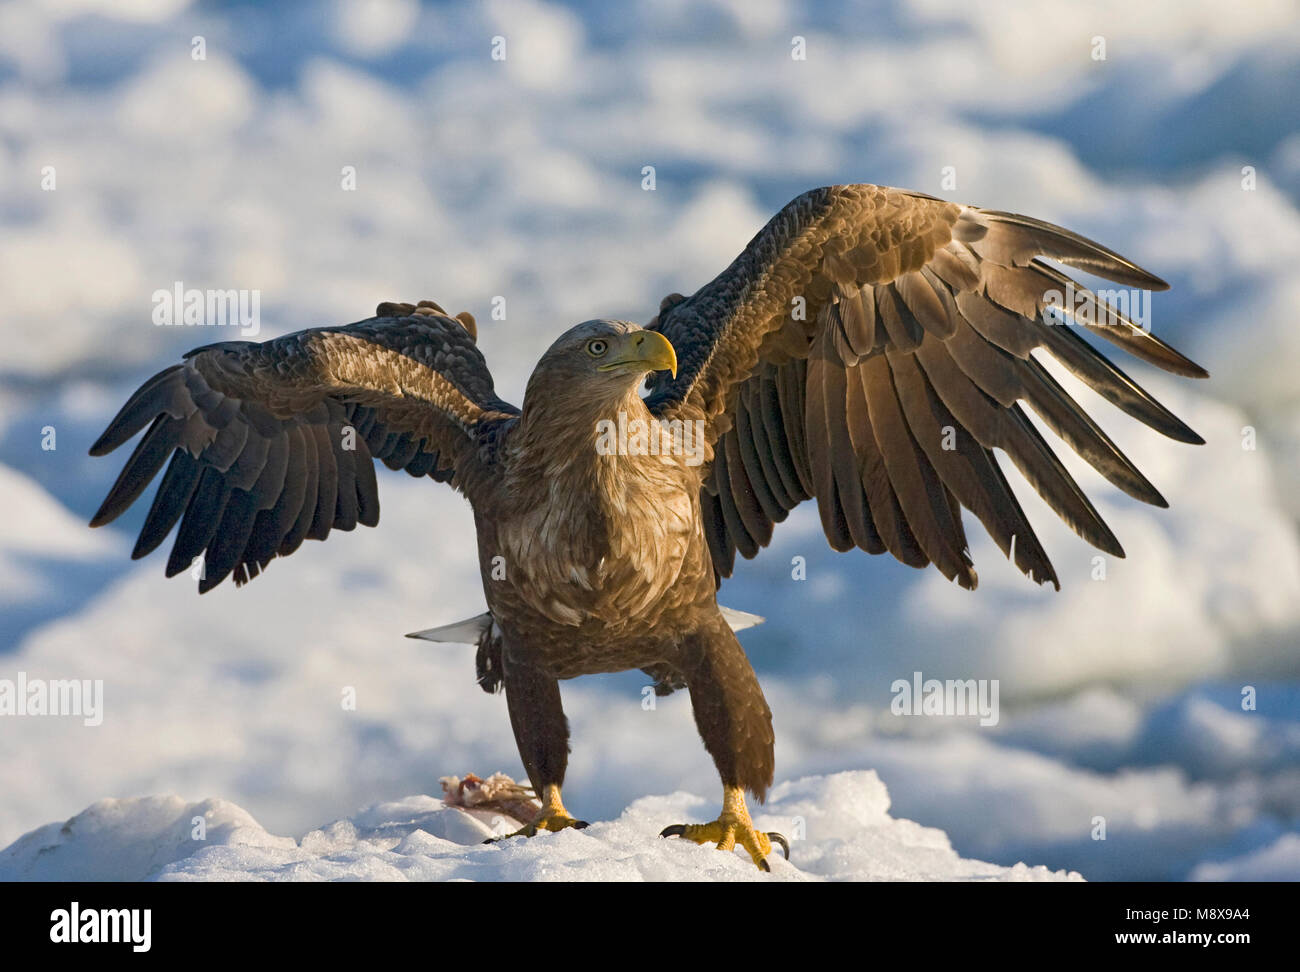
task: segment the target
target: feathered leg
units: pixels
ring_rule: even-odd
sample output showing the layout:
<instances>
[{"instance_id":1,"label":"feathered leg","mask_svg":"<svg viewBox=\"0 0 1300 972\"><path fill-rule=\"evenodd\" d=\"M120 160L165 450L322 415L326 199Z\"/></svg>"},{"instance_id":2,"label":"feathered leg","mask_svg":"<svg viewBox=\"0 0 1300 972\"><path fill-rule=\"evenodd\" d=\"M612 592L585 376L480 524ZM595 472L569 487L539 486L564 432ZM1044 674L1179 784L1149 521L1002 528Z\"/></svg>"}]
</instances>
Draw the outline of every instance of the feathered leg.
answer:
<instances>
[{"instance_id":1,"label":"feathered leg","mask_svg":"<svg viewBox=\"0 0 1300 972\"><path fill-rule=\"evenodd\" d=\"M738 843L745 848L759 869L770 870L766 860L774 840L782 845L788 859L789 843L779 834L755 831L745 803L744 790L749 789L762 803L774 775L774 739L770 711L749 661L734 634L719 613L715 623L687 643L683 664L698 731L720 774L724 788L723 809L718 819L708 824L682 824L666 827L661 836L678 836L700 843L715 843L720 850L731 851Z\"/></svg>"},{"instance_id":2,"label":"feathered leg","mask_svg":"<svg viewBox=\"0 0 1300 972\"><path fill-rule=\"evenodd\" d=\"M562 707L558 680L532 667L510 660L504 652L503 680L509 713L520 755L534 790L542 802L542 809L536 818L518 831L505 836L533 836L540 830L557 831L570 827L585 828L588 823L571 817L563 806L560 793L567 765L569 729Z\"/></svg>"}]
</instances>

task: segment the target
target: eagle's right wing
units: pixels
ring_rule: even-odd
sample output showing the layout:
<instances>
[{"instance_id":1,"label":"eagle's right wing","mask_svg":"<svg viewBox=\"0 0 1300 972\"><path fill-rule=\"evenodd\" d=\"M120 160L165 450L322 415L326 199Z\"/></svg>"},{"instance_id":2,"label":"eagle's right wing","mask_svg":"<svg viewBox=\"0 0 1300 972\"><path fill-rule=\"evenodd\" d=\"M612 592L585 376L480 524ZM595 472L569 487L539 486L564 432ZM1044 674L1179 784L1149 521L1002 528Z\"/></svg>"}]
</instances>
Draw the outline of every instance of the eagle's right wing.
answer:
<instances>
[{"instance_id":1,"label":"eagle's right wing","mask_svg":"<svg viewBox=\"0 0 1300 972\"><path fill-rule=\"evenodd\" d=\"M331 530L376 525L379 513L373 458L416 476L428 475L472 495L475 477L488 473L494 438L519 410L497 397L484 358L475 345L472 317L451 318L429 301L419 304L380 304L377 317L344 326L308 329L265 342L227 341L197 349L138 388L89 452L104 455L149 426L90 525L109 524L130 506L171 458L131 557L140 559L158 546L179 519L180 527L165 570L169 577L187 569L202 554L201 594L234 572L237 585L257 575L272 558L292 554L306 538L323 540Z\"/></svg>"}]
</instances>

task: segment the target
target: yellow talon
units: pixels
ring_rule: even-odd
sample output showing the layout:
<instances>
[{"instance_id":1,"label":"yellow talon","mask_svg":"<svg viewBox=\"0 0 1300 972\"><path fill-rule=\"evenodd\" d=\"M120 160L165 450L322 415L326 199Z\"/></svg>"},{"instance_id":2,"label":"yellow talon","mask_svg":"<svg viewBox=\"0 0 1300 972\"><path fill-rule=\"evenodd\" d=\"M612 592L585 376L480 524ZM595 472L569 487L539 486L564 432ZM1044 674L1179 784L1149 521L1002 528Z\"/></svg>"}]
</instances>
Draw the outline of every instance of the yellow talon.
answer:
<instances>
[{"instance_id":1,"label":"yellow talon","mask_svg":"<svg viewBox=\"0 0 1300 972\"><path fill-rule=\"evenodd\" d=\"M538 830L543 830L551 832L557 832L567 828L582 829L588 826L587 822L572 817L562 812L557 814L542 814L532 822L525 829L531 828L534 833Z\"/></svg>"},{"instance_id":2,"label":"yellow talon","mask_svg":"<svg viewBox=\"0 0 1300 972\"><path fill-rule=\"evenodd\" d=\"M511 833L487 839L483 843L490 843L515 837L533 837L540 831L557 832L567 828L582 829L588 827L588 822L571 817L562 804L559 785L549 784L543 787L543 806L537 816L530 822L518 830Z\"/></svg>"},{"instance_id":3,"label":"yellow talon","mask_svg":"<svg viewBox=\"0 0 1300 972\"><path fill-rule=\"evenodd\" d=\"M665 828L661 833L661 837L680 836L698 844L715 843L719 850L732 851L737 844L743 847L760 870L771 871L766 858L771 851L774 840L782 846L785 856L789 859L789 843L780 833L767 833L755 830L747 810L742 790L738 787L724 786L723 811L716 820L706 824L678 824Z\"/></svg>"}]
</instances>

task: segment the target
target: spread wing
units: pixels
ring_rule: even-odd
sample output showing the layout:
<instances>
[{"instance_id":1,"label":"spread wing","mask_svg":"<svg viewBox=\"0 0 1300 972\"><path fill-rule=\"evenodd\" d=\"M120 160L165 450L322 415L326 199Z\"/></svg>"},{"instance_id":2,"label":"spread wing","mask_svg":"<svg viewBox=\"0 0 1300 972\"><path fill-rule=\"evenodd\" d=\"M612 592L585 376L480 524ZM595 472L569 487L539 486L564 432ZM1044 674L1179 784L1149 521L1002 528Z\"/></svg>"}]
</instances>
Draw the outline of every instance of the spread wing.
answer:
<instances>
[{"instance_id":1,"label":"spread wing","mask_svg":"<svg viewBox=\"0 0 1300 972\"><path fill-rule=\"evenodd\" d=\"M705 528L719 575L731 574L736 552L752 558L795 504L815 496L826 536L834 549L889 553L911 566L933 565L966 588L976 586L960 509L970 510L1002 549L1031 579L1060 583L992 452L1001 448L1048 504L1074 531L1104 552L1124 556L1118 541L1025 413L1025 404L1060 438L1125 493L1157 506L1167 505L1159 493L1030 352L1048 353L1119 409L1173 439L1200 444L1198 436L1080 336L1078 326L1170 373L1206 378L1205 371L1055 268L1045 258L1145 291L1167 289L1167 284L1104 247L1054 225L891 188L854 184L808 191L783 208L725 271L691 297L667 297L651 327L663 333L677 349L678 375L658 374L647 403L660 417L705 421L715 451L702 494Z\"/></svg>"},{"instance_id":2,"label":"spread wing","mask_svg":"<svg viewBox=\"0 0 1300 972\"><path fill-rule=\"evenodd\" d=\"M519 410L497 398L487 366L475 343L471 316L448 317L432 301L419 304L381 304L376 317L345 326L309 329L262 343L231 341L196 349L137 389L90 451L103 456L148 427L90 525L108 524L129 507L171 457L131 557L141 558L156 548L179 520L180 525L165 571L169 577L189 568L202 555L201 594L233 573L238 585L257 575L273 557L291 555L305 539L325 540L331 530L376 525L379 509L373 459L416 476L427 475L470 493L490 465L494 438Z\"/></svg>"}]
</instances>

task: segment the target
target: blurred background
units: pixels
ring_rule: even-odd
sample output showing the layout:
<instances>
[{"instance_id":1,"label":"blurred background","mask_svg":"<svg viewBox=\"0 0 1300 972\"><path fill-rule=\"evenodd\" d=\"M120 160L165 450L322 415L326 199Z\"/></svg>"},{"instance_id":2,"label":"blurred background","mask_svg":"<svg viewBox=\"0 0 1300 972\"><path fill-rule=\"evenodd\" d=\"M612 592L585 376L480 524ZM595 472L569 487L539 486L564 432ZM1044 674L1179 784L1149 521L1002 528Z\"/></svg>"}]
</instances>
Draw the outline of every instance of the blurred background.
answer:
<instances>
[{"instance_id":1,"label":"blurred background","mask_svg":"<svg viewBox=\"0 0 1300 972\"><path fill-rule=\"evenodd\" d=\"M234 800L276 833L298 834L378 800L438 791L439 775L521 771L503 701L476 689L471 648L407 641L402 634L481 611L469 506L443 485L381 471L381 525L308 545L241 591L227 583L200 599L190 578L163 579L164 552L134 564L127 557L148 501L102 532L84 526L128 454L92 461L85 451L133 388L192 347L239 334L152 324L152 292L174 287L260 290L262 337L369 316L378 300L429 298L474 314L499 393L516 403L536 358L563 328L598 315L647 322L668 291L690 292L722 269L779 206L809 187L850 181L890 184L1058 222L1121 251L1173 284L1153 302L1152 329L1212 371L1210 382L1165 379L1129 359L1120 362L1208 440L1200 449L1173 444L1072 385L1068 386L1172 503L1168 512L1138 507L1069 455L1067 462L1129 552L1096 579L1094 556L1010 473L1064 583L1059 595L1021 578L968 517L981 586L973 595L886 558L831 553L809 505L777 529L775 544L723 586L721 602L770 618L743 636L775 712L778 780L851 768L877 768L901 816L945 829L963 856L1073 868L1093 879L1300 878L1300 326L1300 21L1290 0L1071 3L944 0L818 4L815 13L781 0L684 0L629 5L498 0L423 5L410 0L267 4L165 0L23 0L0 8L0 677L104 679L104 724L36 717L0 719L0 845L101 798L163 792ZM643 675L632 673L564 684L574 740L566 802L588 820L615 816L636 795L718 787L682 693L642 708ZM912 675L999 680L1000 722L892 716L889 684ZM807 580L791 579L793 557L806 557ZM506 320L491 320L492 298L505 297Z\"/></svg>"}]
</instances>

